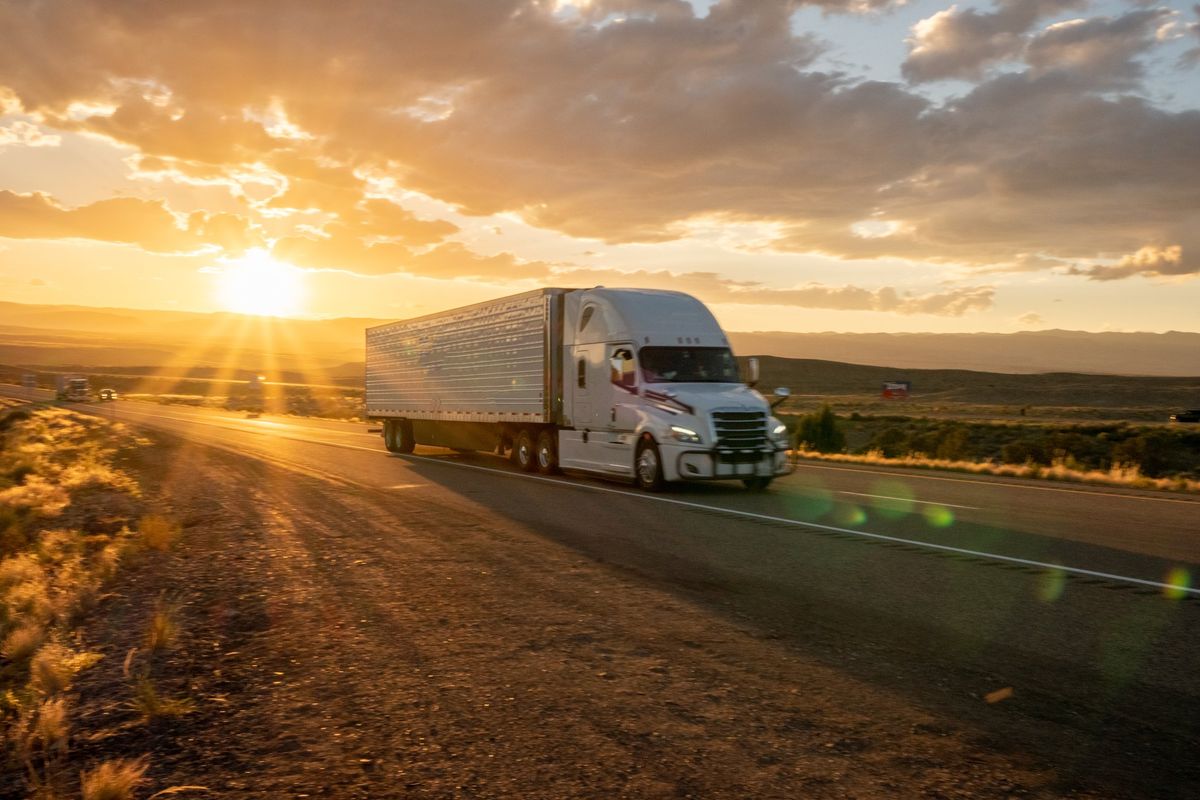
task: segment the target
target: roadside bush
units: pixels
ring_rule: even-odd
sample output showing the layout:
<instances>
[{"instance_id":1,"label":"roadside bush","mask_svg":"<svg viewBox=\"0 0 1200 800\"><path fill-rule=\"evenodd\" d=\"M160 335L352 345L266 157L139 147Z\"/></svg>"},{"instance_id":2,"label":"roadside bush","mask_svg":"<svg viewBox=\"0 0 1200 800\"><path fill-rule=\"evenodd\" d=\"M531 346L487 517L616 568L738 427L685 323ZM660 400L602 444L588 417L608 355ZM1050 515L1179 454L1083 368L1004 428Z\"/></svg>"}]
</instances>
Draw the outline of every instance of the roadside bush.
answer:
<instances>
[{"instance_id":1,"label":"roadside bush","mask_svg":"<svg viewBox=\"0 0 1200 800\"><path fill-rule=\"evenodd\" d=\"M811 450L824 453L839 452L845 449L846 440L837 418L830 406L824 405L820 411L801 417L797 430L796 438L800 449Z\"/></svg>"}]
</instances>

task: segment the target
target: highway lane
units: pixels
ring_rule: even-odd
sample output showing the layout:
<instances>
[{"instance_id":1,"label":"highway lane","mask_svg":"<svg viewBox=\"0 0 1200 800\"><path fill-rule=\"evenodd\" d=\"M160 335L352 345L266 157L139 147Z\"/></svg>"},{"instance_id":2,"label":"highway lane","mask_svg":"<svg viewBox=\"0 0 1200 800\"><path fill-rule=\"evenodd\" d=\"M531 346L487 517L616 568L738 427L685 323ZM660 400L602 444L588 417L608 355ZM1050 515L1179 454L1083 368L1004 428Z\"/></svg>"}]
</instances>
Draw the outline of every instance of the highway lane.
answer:
<instances>
[{"instance_id":1,"label":"highway lane","mask_svg":"<svg viewBox=\"0 0 1200 800\"><path fill-rule=\"evenodd\" d=\"M1177 568L1192 572L1200 562L1200 497L1142 490L816 462L801 462L795 474L779 480L765 496L746 492L737 483L677 486L667 497L743 512L885 534L1001 555L1162 582ZM122 402L111 405L89 405L80 408L162 426L203 425L253 437L266 436L346 447L363 447L383 453L382 441L361 423L274 416L250 419L243 415L204 409ZM467 459L436 448L421 448L417 453L452 464L477 466L516 473L505 461L482 454ZM624 488L620 483L573 475L570 480L597 487ZM374 478L370 471L354 479L369 482Z\"/></svg>"},{"instance_id":2,"label":"highway lane","mask_svg":"<svg viewBox=\"0 0 1200 800\"><path fill-rule=\"evenodd\" d=\"M690 485L663 496L638 493L616 483L577 477L549 480L517 473L500 459L424 450L412 457L390 456L364 425L281 417L251 419L221 412L120 402L79 408L216 446L377 498L415 493L450 521L455 508L482 509L633 580L669 590L814 657L996 731L1003 741L1020 727L1023 746L1032 723L1068 727L1096 753L1106 752L1116 737L1170 750L1195 748L1200 691L1194 666L1200 654L1200 603L1134 581L1159 582L1174 569L1197 573L1196 529L1200 505L1190 497L806 463L763 496L729 485ZM1101 579L902 543L899 538L1106 572L1133 580ZM1016 689L999 714L978 699L1005 685Z\"/></svg>"},{"instance_id":3,"label":"highway lane","mask_svg":"<svg viewBox=\"0 0 1200 800\"><path fill-rule=\"evenodd\" d=\"M972 551L1156 583L1178 584L1181 574L1200 576L1200 497L1144 490L806 461L799 464L794 475L779 479L768 494L748 493L736 484L681 485L665 496L676 501L720 508L736 513L790 520ZM241 414L186 407L120 402L78 406L82 409L170 429L200 425L209 429L204 435L234 440L241 449L247 438L267 437L384 452L380 438L361 423L275 416L250 419ZM475 470L490 469L526 478L501 459L482 454L467 458L436 448L420 448L417 455ZM582 476L564 479L606 491L624 491L623 484ZM343 477L382 486L389 480L368 469L365 474ZM49 399L50 392L5 387L7 393Z\"/></svg>"}]
</instances>

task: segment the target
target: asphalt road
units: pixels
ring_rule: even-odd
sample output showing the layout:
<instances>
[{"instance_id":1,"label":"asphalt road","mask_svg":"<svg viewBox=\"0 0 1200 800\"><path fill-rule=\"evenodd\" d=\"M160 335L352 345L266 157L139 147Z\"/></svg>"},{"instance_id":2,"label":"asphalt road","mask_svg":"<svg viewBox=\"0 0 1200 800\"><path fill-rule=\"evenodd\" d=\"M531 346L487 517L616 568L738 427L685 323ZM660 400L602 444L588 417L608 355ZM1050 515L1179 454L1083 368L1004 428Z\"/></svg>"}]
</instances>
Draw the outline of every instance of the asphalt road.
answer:
<instances>
[{"instance_id":1,"label":"asphalt road","mask_svg":"<svg viewBox=\"0 0 1200 800\"><path fill-rule=\"evenodd\" d=\"M520 474L494 455L461 456L430 448L411 456L393 456L360 424L268 416L257 419L213 411L121 402L79 408L265 461L282 469L375 493L420 493L434 503L446 498L472 504L638 582L669 590L766 638L780 640L802 653L993 733L992 746L1028 750L1072 748L1062 755L1074 770L1095 773L1127 796L1187 796L1200 788L1195 754L1200 741L1200 594L1192 586L1200 575L1200 502L1193 496L805 462L765 494L746 493L739 485L703 484L654 495L588 477L547 478ZM1156 765L1141 790L1132 783L1142 762Z\"/></svg>"}]
</instances>

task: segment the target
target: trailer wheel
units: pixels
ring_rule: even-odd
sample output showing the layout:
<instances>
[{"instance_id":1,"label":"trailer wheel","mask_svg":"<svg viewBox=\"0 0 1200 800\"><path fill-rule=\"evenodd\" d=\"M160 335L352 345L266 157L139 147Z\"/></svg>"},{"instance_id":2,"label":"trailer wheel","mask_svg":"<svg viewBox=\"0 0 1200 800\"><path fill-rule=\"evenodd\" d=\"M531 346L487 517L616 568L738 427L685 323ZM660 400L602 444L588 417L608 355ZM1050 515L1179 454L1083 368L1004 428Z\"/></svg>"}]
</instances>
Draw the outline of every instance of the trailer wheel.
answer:
<instances>
[{"instance_id":1,"label":"trailer wheel","mask_svg":"<svg viewBox=\"0 0 1200 800\"><path fill-rule=\"evenodd\" d=\"M660 451L653 439L648 435L643 437L637 448L635 460L635 482L642 489L654 492L661 491L665 486Z\"/></svg>"},{"instance_id":2,"label":"trailer wheel","mask_svg":"<svg viewBox=\"0 0 1200 800\"><path fill-rule=\"evenodd\" d=\"M515 463L522 471L531 472L537 468L537 458L534 437L528 428L519 431L513 450Z\"/></svg>"},{"instance_id":3,"label":"trailer wheel","mask_svg":"<svg viewBox=\"0 0 1200 800\"><path fill-rule=\"evenodd\" d=\"M536 454L538 471L548 475L555 474L559 472L555 432L546 428L540 432L537 438Z\"/></svg>"},{"instance_id":4,"label":"trailer wheel","mask_svg":"<svg viewBox=\"0 0 1200 800\"><path fill-rule=\"evenodd\" d=\"M388 451L394 453L400 452L397 437L398 428L397 421L389 419L384 421L383 432L383 437L385 446Z\"/></svg>"},{"instance_id":5,"label":"trailer wheel","mask_svg":"<svg viewBox=\"0 0 1200 800\"><path fill-rule=\"evenodd\" d=\"M386 448L391 452L405 454L412 453L415 447L415 441L411 421L403 419L385 420L384 429L384 439Z\"/></svg>"}]
</instances>

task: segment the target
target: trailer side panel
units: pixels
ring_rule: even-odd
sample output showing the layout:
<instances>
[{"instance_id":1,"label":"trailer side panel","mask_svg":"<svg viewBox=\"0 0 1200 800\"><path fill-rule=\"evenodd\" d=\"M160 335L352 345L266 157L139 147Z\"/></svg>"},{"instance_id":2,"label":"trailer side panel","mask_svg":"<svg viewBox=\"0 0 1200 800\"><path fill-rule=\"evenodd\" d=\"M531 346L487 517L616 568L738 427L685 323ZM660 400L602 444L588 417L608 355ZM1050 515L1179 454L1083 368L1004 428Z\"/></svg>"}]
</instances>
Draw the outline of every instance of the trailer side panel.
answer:
<instances>
[{"instance_id":1,"label":"trailer side panel","mask_svg":"<svg viewBox=\"0 0 1200 800\"><path fill-rule=\"evenodd\" d=\"M551 313L560 290L544 289L425 317L369 328L366 333L366 409L370 418L401 417L416 420L541 423L553 421L553 397L551 391Z\"/></svg>"}]
</instances>

